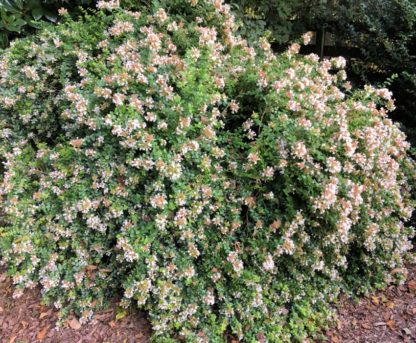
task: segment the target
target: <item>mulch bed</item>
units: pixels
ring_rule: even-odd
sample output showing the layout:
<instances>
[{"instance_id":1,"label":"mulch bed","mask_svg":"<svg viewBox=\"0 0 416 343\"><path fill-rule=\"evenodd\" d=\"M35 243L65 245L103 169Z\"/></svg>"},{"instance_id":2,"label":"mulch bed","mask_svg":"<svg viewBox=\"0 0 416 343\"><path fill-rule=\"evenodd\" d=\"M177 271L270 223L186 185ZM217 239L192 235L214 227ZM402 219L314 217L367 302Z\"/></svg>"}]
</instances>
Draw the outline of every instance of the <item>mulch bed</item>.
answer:
<instances>
[{"instance_id":1,"label":"mulch bed","mask_svg":"<svg viewBox=\"0 0 416 343\"><path fill-rule=\"evenodd\" d=\"M137 312L130 313L120 320L116 319L117 308L115 304L107 310L97 314L93 323L81 326L75 317L69 318L64 328L56 328L57 313L54 309L41 305L38 289L25 291L23 296L17 300L12 298L13 289L11 280L0 272L0 343L35 343L39 342L46 343L141 343L150 342L150 325L146 320L144 314Z\"/></svg>"},{"instance_id":2,"label":"mulch bed","mask_svg":"<svg viewBox=\"0 0 416 343\"><path fill-rule=\"evenodd\" d=\"M41 305L39 297L39 290L26 291L20 299L12 299L13 288L10 279L0 272L0 343L55 343L59 342L74 343L138 343L149 342L151 329L143 313L133 312L121 319L116 320L116 305L111 306L108 310L101 312L95 316L95 320L92 324L80 326L76 318L70 318L66 323L66 327L58 329L54 326L58 316L53 309ZM367 298L361 300L357 303L350 299L341 299L339 311L339 318L335 328L327 332L327 341L334 343L377 343L416 342L416 266L410 266L407 283L398 287L392 286Z\"/></svg>"},{"instance_id":3,"label":"mulch bed","mask_svg":"<svg viewBox=\"0 0 416 343\"><path fill-rule=\"evenodd\" d=\"M357 303L350 299L342 299L340 303L338 312L339 316L336 327L327 333L328 341L335 343L383 343L406 342L416 342L416 265L408 267L409 274L406 283L401 286L390 286L385 290L373 294L367 298L362 299Z\"/></svg>"}]
</instances>

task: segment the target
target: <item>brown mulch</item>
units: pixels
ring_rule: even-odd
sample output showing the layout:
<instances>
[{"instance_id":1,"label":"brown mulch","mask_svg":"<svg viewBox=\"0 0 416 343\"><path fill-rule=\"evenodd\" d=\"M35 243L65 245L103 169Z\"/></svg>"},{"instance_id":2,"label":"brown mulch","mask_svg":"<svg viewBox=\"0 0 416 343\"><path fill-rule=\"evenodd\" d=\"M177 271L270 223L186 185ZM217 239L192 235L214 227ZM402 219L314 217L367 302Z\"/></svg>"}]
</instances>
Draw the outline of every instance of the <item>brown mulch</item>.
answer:
<instances>
[{"instance_id":1,"label":"brown mulch","mask_svg":"<svg viewBox=\"0 0 416 343\"><path fill-rule=\"evenodd\" d=\"M362 299L357 303L350 299L342 299L340 305L338 313L339 317L335 328L329 331L327 335L329 341L335 343L384 343L407 342L416 342L416 265L407 267L409 274L406 283L400 286L390 286L385 290L373 294L367 298Z\"/></svg>"},{"instance_id":2,"label":"brown mulch","mask_svg":"<svg viewBox=\"0 0 416 343\"><path fill-rule=\"evenodd\" d=\"M38 290L26 291L20 299L12 299L13 290L11 282L0 269L0 343L93 343L140 343L149 342L151 329L143 313L133 312L118 320L116 318L116 304L112 305L108 310L101 312L95 316L95 320L92 324L80 326L76 318L72 317L66 323L66 327L58 329L55 325L57 318L57 313L51 308L41 305ZM407 282L401 286L389 286L386 290L376 293L369 297L361 300L357 303L350 299L341 299L339 311L339 317L335 328L327 332L327 341L334 343L377 343L416 342L416 265L409 267L409 274Z\"/></svg>"},{"instance_id":3,"label":"brown mulch","mask_svg":"<svg viewBox=\"0 0 416 343\"><path fill-rule=\"evenodd\" d=\"M126 343L141 343L150 342L150 325L146 320L144 314L137 312L128 314L122 319L116 320L117 308L115 304L108 309L97 314L93 323L81 326L75 317L69 318L63 328L56 329L57 313L54 309L41 305L38 289L25 291L23 296L17 300L12 298L13 289L11 281L0 269L0 343Z\"/></svg>"}]
</instances>

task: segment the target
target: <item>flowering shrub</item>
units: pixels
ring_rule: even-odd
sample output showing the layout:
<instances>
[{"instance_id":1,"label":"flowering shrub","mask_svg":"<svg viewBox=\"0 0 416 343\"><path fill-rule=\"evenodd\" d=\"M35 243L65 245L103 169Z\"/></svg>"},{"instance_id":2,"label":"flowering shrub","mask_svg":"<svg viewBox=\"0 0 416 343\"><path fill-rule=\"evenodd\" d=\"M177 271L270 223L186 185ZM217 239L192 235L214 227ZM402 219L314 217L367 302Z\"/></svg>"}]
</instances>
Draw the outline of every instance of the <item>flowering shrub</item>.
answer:
<instances>
[{"instance_id":1,"label":"flowering shrub","mask_svg":"<svg viewBox=\"0 0 416 343\"><path fill-rule=\"evenodd\" d=\"M225 331L245 341L297 341L316 334L333 314L328 304L335 300L340 290L363 292L400 276L413 232L402 224L412 215L411 185L415 176L414 164L406 155L408 145L403 134L386 116L394 106L389 90L369 88L351 92L343 68L346 62L341 58L319 63L316 56L298 57L299 44L294 44L282 56L273 54L267 41L261 40L256 48L248 47L245 41L234 34L234 22L228 7L217 0L201 2L191 0L189 10L196 20L188 23L158 7L143 13L119 10L115 1L97 3L101 10L81 23L68 20L55 27L46 27L38 37L17 41L0 56L0 126L5 169L0 191L7 226L0 229L0 254L16 285L15 296L40 283L45 299L61 310L62 319L72 310L86 323L110 295L122 294L122 306L135 305L148 311L156 340L165 342L179 340L206 342L225 341Z\"/></svg>"}]
</instances>

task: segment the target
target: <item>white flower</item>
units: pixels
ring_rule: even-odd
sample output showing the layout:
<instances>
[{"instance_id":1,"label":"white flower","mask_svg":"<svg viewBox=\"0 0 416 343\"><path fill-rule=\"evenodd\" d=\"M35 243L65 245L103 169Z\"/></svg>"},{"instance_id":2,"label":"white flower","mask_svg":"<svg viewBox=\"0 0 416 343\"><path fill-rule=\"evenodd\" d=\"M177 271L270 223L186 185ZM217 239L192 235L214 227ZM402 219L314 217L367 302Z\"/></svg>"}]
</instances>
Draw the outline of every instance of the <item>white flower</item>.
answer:
<instances>
[{"instance_id":1,"label":"white flower","mask_svg":"<svg viewBox=\"0 0 416 343\"><path fill-rule=\"evenodd\" d=\"M262 265L265 270L269 271L274 269L275 268L275 264L273 260L273 258L269 253L265 258L265 259Z\"/></svg>"},{"instance_id":2,"label":"white flower","mask_svg":"<svg viewBox=\"0 0 416 343\"><path fill-rule=\"evenodd\" d=\"M215 298L212 292L213 291L208 291L206 295L203 298L203 302L208 305L213 305L215 302Z\"/></svg>"}]
</instances>

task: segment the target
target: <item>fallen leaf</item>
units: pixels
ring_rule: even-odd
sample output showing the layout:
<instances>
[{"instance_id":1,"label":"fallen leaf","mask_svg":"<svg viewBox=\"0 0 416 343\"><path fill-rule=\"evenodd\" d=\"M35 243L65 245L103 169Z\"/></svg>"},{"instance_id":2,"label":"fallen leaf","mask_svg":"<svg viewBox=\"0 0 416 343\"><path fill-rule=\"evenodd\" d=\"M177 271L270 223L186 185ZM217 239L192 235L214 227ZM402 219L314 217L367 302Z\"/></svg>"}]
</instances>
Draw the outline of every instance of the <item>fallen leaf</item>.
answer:
<instances>
[{"instance_id":1,"label":"fallen leaf","mask_svg":"<svg viewBox=\"0 0 416 343\"><path fill-rule=\"evenodd\" d=\"M14 343L17 337L18 336L12 336L14 337L10 338L9 343Z\"/></svg>"},{"instance_id":2,"label":"fallen leaf","mask_svg":"<svg viewBox=\"0 0 416 343\"><path fill-rule=\"evenodd\" d=\"M134 336L136 337L134 338L139 339L141 338L145 335L141 332L140 332Z\"/></svg>"},{"instance_id":3,"label":"fallen leaf","mask_svg":"<svg viewBox=\"0 0 416 343\"><path fill-rule=\"evenodd\" d=\"M387 326L392 330L394 329L394 321L392 320L390 320L386 322Z\"/></svg>"},{"instance_id":4,"label":"fallen leaf","mask_svg":"<svg viewBox=\"0 0 416 343\"><path fill-rule=\"evenodd\" d=\"M331 343L339 343L340 342L339 338L335 335L332 335L331 338Z\"/></svg>"},{"instance_id":5,"label":"fallen leaf","mask_svg":"<svg viewBox=\"0 0 416 343\"><path fill-rule=\"evenodd\" d=\"M114 328L116 325L114 321L111 321L108 323L111 328Z\"/></svg>"},{"instance_id":6,"label":"fallen leaf","mask_svg":"<svg viewBox=\"0 0 416 343\"><path fill-rule=\"evenodd\" d=\"M369 324L367 323L363 323L361 326L365 329L369 330L371 328Z\"/></svg>"},{"instance_id":7,"label":"fallen leaf","mask_svg":"<svg viewBox=\"0 0 416 343\"><path fill-rule=\"evenodd\" d=\"M45 326L41 331L40 330L37 336L37 339L41 341L45 338L46 335L49 328L49 325Z\"/></svg>"},{"instance_id":8,"label":"fallen leaf","mask_svg":"<svg viewBox=\"0 0 416 343\"><path fill-rule=\"evenodd\" d=\"M409 280L408 286L409 290L416 293L416 282L415 280L411 280L410 282Z\"/></svg>"},{"instance_id":9,"label":"fallen leaf","mask_svg":"<svg viewBox=\"0 0 416 343\"><path fill-rule=\"evenodd\" d=\"M44 312L40 314L39 319L41 319L47 316L48 316L48 312Z\"/></svg>"},{"instance_id":10,"label":"fallen leaf","mask_svg":"<svg viewBox=\"0 0 416 343\"><path fill-rule=\"evenodd\" d=\"M388 302L386 305L387 308L392 309L396 306L395 305L393 302Z\"/></svg>"},{"instance_id":11,"label":"fallen leaf","mask_svg":"<svg viewBox=\"0 0 416 343\"><path fill-rule=\"evenodd\" d=\"M379 300L376 296L372 296L371 298L371 302L375 305L379 305Z\"/></svg>"},{"instance_id":12,"label":"fallen leaf","mask_svg":"<svg viewBox=\"0 0 416 343\"><path fill-rule=\"evenodd\" d=\"M75 330L79 330L81 327L81 325L78 320L74 317L68 322L69 327Z\"/></svg>"},{"instance_id":13,"label":"fallen leaf","mask_svg":"<svg viewBox=\"0 0 416 343\"><path fill-rule=\"evenodd\" d=\"M120 320L124 318L127 314L127 311L125 309L119 308L117 310L116 316L116 320Z\"/></svg>"},{"instance_id":14,"label":"fallen leaf","mask_svg":"<svg viewBox=\"0 0 416 343\"><path fill-rule=\"evenodd\" d=\"M403 268L395 268L397 269L393 269L391 272L391 274L394 274L392 275L399 273L407 274L407 269Z\"/></svg>"}]
</instances>

